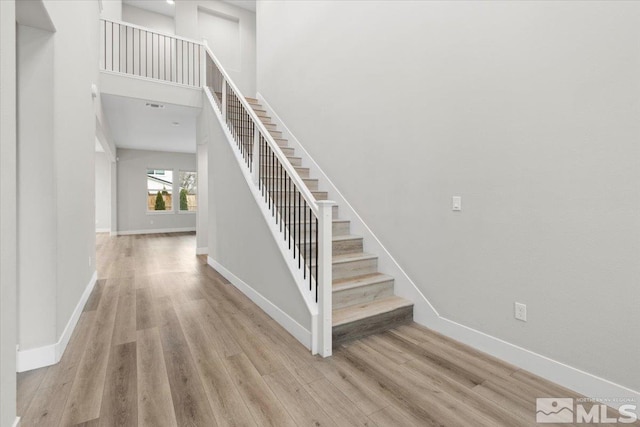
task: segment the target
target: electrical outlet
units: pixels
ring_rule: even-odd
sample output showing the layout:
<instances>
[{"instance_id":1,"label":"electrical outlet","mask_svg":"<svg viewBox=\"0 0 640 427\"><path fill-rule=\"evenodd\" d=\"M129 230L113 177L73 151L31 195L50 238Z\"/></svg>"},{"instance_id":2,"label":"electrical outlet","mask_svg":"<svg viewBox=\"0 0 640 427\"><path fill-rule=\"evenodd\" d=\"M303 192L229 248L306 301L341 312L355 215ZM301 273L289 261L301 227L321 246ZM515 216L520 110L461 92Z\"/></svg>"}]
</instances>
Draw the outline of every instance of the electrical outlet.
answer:
<instances>
[{"instance_id":1,"label":"electrical outlet","mask_svg":"<svg viewBox=\"0 0 640 427\"><path fill-rule=\"evenodd\" d=\"M526 305L521 303L515 302L515 307L514 314L516 319L526 322L527 320L527 309Z\"/></svg>"}]
</instances>

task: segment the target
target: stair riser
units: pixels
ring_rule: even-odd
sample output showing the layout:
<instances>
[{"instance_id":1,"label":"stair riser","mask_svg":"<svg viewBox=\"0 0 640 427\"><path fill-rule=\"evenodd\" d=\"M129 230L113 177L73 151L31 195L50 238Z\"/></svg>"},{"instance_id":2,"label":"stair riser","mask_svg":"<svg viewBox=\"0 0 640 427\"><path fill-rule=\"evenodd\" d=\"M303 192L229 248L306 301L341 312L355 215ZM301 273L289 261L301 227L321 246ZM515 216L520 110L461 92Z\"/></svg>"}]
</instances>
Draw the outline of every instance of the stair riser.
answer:
<instances>
[{"instance_id":1,"label":"stair riser","mask_svg":"<svg viewBox=\"0 0 640 427\"><path fill-rule=\"evenodd\" d=\"M332 241L332 255L336 256L341 255L359 253L363 252L361 239L352 239L354 240L342 241ZM311 255L315 257L315 233L312 233L311 238ZM304 239L306 242L309 233L306 233ZM307 240L307 245L309 244Z\"/></svg>"},{"instance_id":2,"label":"stair riser","mask_svg":"<svg viewBox=\"0 0 640 427\"><path fill-rule=\"evenodd\" d=\"M294 167L296 171L301 178L311 180L308 182L314 182L315 180L316 186L315 188L317 188L317 184L318 180L317 179L313 179L309 177L309 169L307 168L298 167ZM267 175L268 176L273 176L273 173L272 175L271 170L272 168L268 165L264 165L263 169Z\"/></svg>"},{"instance_id":3,"label":"stair riser","mask_svg":"<svg viewBox=\"0 0 640 427\"><path fill-rule=\"evenodd\" d=\"M413 306L408 306L353 322L333 327L333 346L336 347L346 342L391 329L412 322L413 318Z\"/></svg>"},{"instance_id":4,"label":"stair riser","mask_svg":"<svg viewBox=\"0 0 640 427\"><path fill-rule=\"evenodd\" d=\"M275 138L282 138L282 133L281 131L273 130L269 130L269 133Z\"/></svg>"},{"instance_id":5,"label":"stair riser","mask_svg":"<svg viewBox=\"0 0 640 427\"><path fill-rule=\"evenodd\" d=\"M302 162L302 159L298 157L296 157L286 156L291 165L295 167L300 167ZM269 163L264 163L264 166L267 168L271 166L271 167L273 166Z\"/></svg>"},{"instance_id":6,"label":"stair riser","mask_svg":"<svg viewBox=\"0 0 640 427\"><path fill-rule=\"evenodd\" d=\"M377 272L377 258L371 258L373 259L368 259L345 262L335 263L333 264L332 273L333 279L336 280L350 278L367 274L372 274Z\"/></svg>"},{"instance_id":7,"label":"stair riser","mask_svg":"<svg viewBox=\"0 0 640 427\"><path fill-rule=\"evenodd\" d=\"M273 193L273 197L279 199L284 197L285 203L292 202L297 200L297 192L281 192L277 191ZM314 196L316 200L328 200L328 193L326 192L312 191L312 195Z\"/></svg>"},{"instance_id":8,"label":"stair riser","mask_svg":"<svg viewBox=\"0 0 640 427\"><path fill-rule=\"evenodd\" d=\"M353 305L366 303L389 296L393 295L394 285L393 280L389 280L384 282L333 292L333 310L338 309Z\"/></svg>"},{"instance_id":9,"label":"stair riser","mask_svg":"<svg viewBox=\"0 0 640 427\"><path fill-rule=\"evenodd\" d=\"M292 221L293 221L293 217L294 215L298 215L298 208L293 206L286 207L285 205L285 207L281 207L280 209L282 213L286 213L287 209L288 209L291 216ZM338 218L338 206L333 206L332 208L333 216L334 218ZM304 218L305 212L304 214L304 209L300 209L302 218L301 218L304 222ZM307 210L306 216L307 220L309 217L309 213Z\"/></svg>"},{"instance_id":10,"label":"stair riser","mask_svg":"<svg viewBox=\"0 0 640 427\"><path fill-rule=\"evenodd\" d=\"M318 191L318 180L314 179L307 179L303 178L303 181L307 188L311 191ZM277 185L278 185L279 179L278 177L274 177L270 175L267 175L264 179L275 178L276 184Z\"/></svg>"},{"instance_id":11,"label":"stair riser","mask_svg":"<svg viewBox=\"0 0 640 427\"><path fill-rule=\"evenodd\" d=\"M350 224L347 220L343 222L341 221L339 222L333 222L332 227L332 232L334 236L338 236L347 235L350 233ZM311 229L311 233L315 236L315 222L312 223ZM306 237L308 233L303 233Z\"/></svg>"}]
</instances>

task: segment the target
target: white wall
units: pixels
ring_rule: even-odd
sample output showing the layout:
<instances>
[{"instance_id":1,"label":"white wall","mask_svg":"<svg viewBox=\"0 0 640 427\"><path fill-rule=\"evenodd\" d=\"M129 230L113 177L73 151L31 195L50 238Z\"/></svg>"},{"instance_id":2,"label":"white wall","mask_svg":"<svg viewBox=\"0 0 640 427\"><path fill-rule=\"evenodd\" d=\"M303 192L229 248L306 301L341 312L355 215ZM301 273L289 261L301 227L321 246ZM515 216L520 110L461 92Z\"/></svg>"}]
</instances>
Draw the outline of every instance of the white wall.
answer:
<instances>
[{"instance_id":1,"label":"white wall","mask_svg":"<svg viewBox=\"0 0 640 427\"><path fill-rule=\"evenodd\" d=\"M195 154L123 149L117 149L118 160L117 165L118 233L123 233L150 230L195 230L196 224L196 213L179 213L179 182L178 175L179 171L197 171L197 163ZM149 169L169 169L174 171L173 204L173 210L161 213L147 212L147 171Z\"/></svg>"},{"instance_id":2,"label":"white wall","mask_svg":"<svg viewBox=\"0 0 640 427\"><path fill-rule=\"evenodd\" d=\"M111 162L106 154L101 152L96 152L95 157L95 183L96 205L95 209L96 213L96 231L111 231Z\"/></svg>"},{"instance_id":3,"label":"white wall","mask_svg":"<svg viewBox=\"0 0 640 427\"><path fill-rule=\"evenodd\" d=\"M127 4L122 4L122 21L131 23L169 34L175 34L175 29L174 18L150 11L138 8Z\"/></svg>"},{"instance_id":4,"label":"white wall","mask_svg":"<svg viewBox=\"0 0 640 427\"><path fill-rule=\"evenodd\" d=\"M54 81L54 151L57 217L56 223L57 235L57 336L62 335L95 271L95 187L94 183L95 141L95 107L91 94L91 85L98 82L98 26L99 13L98 2L48 0L45 4L57 30L53 37L55 57L53 69Z\"/></svg>"},{"instance_id":5,"label":"white wall","mask_svg":"<svg viewBox=\"0 0 640 427\"><path fill-rule=\"evenodd\" d=\"M18 323L19 327L18 340L22 351L48 345L57 341L56 318L56 279L57 211L57 193L55 165L53 161L55 148L53 115L54 105L53 93L54 77L51 72L54 58L54 46L53 33L20 25L17 33L18 69L18 261L19 293L18 297L19 311ZM34 257L37 257L38 268L34 268Z\"/></svg>"},{"instance_id":6,"label":"white wall","mask_svg":"<svg viewBox=\"0 0 640 427\"><path fill-rule=\"evenodd\" d=\"M640 199L637 194L640 118L640 58L635 41L640 38L640 4L631 2L258 2L258 89L443 317L627 387L640 391L637 337L640 265ZM514 301L528 304L528 323L513 319ZM462 212L451 212L451 196L463 196Z\"/></svg>"},{"instance_id":7,"label":"white wall","mask_svg":"<svg viewBox=\"0 0 640 427\"><path fill-rule=\"evenodd\" d=\"M110 20L121 21L123 17L123 5L121 0L102 0L102 10L100 14L101 18Z\"/></svg>"},{"instance_id":8,"label":"white wall","mask_svg":"<svg viewBox=\"0 0 640 427\"><path fill-rule=\"evenodd\" d=\"M15 0L0 1L0 91L1 95L0 100L0 425L9 426L14 423L16 415L16 357L15 346L17 342L16 330L17 308L16 298L17 292L17 265L16 254L17 250L16 185L16 50Z\"/></svg>"},{"instance_id":9,"label":"white wall","mask_svg":"<svg viewBox=\"0 0 640 427\"><path fill-rule=\"evenodd\" d=\"M209 45L239 89L246 96L255 96L256 88L256 14L252 12L221 1L209 0L184 0L175 3L175 16L176 34L181 36L198 40L207 39ZM239 57L237 51L239 47Z\"/></svg>"},{"instance_id":10,"label":"white wall","mask_svg":"<svg viewBox=\"0 0 640 427\"><path fill-rule=\"evenodd\" d=\"M208 230L209 212L208 208L209 204L208 187L208 146L205 141L199 141L197 147L197 183L198 195L197 193L198 207L197 216L196 220L197 224L196 246L199 254L204 254L208 253Z\"/></svg>"},{"instance_id":11,"label":"white wall","mask_svg":"<svg viewBox=\"0 0 640 427\"><path fill-rule=\"evenodd\" d=\"M306 305L259 208L248 186L211 106L207 103L198 119L199 140L206 135L208 148L208 233L208 255L285 313L309 332L311 328L311 318Z\"/></svg>"}]
</instances>

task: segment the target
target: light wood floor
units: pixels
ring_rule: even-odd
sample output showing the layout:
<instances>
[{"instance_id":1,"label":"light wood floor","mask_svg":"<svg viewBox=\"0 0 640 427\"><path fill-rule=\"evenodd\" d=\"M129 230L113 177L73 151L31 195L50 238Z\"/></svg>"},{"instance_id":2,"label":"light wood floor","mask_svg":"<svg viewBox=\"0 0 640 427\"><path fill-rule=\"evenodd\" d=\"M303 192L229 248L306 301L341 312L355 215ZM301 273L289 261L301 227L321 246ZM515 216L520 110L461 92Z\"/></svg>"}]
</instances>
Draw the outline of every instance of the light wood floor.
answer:
<instances>
[{"instance_id":1,"label":"light wood floor","mask_svg":"<svg viewBox=\"0 0 640 427\"><path fill-rule=\"evenodd\" d=\"M206 266L204 257L194 257L195 237L187 234L109 237L103 234L98 235L99 280L59 365L18 374L18 410L23 426L93 425L98 426L205 426L226 425L257 426L431 426L508 426L535 425L535 397L570 397L576 394L416 325L405 326L340 347L330 360L312 356L305 348L211 268Z\"/></svg>"}]
</instances>

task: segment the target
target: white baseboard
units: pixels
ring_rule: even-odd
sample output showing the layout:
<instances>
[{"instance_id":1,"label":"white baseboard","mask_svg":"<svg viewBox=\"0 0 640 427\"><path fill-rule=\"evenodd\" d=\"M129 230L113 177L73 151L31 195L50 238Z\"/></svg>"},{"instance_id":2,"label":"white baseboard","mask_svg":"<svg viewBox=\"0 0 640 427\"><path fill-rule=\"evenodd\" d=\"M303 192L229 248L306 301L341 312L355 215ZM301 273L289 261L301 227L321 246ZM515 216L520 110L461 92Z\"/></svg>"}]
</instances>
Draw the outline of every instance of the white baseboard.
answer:
<instances>
[{"instance_id":1,"label":"white baseboard","mask_svg":"<svg viewBox=\"0 0 640 427\"><path fill-rule=\"evenodd\" d=\"M211 257L207 257L208 265L209 265L230 281L233 285L256 304L309 350L311 349L312 336L310 331L305 328L274 304L255 290L249 285L236 276Z\"/></svg>"},{"instance_id":2,"label":"white baseboard","mask_svg":"<svg viewBox=\"0 0 640 427\"><path fill-rule=\"evenodd\" d=\"M628 388L592 374L484 333L439 316L436 322L424 325L445 335L509 363L585 396L595 398L610 398L633 399L636 405L640 405L640 392ZM607 402L609 406L617 408L619 406L613 402ZM640 406L635 410L640 416ZM564 397L562 396L538 396L542 397ZM630 402L619 402L622 404Z\"/></svg>"},{"instance_id":3,"label":"white baseboard","mask_svg":"<svg viewBox=\"0 0 640 427\"><path fill-rule=\"evenodd\" d=\"M111 235L130 235L153 234L170 233L193 232L197 231L195 227L188 227L184 228L173 228L159 229L137 230L129 230L113 232L112 231Z\"/></svg>"},{"instance_id":4,"label":"white baseboard","mask_svg":"<svg viewBox=\"0 0 640 427\"><path fill-rule=\"evenodd\" d=\"M257 93L257 98L273 120L283 132L283 136L302 158L305 166L309 166L311 175L319 179L319 186L330 192L330 198L340 206L341 217L351 221L351 233L364 236L365 251L379 255L379 269L395 278L395 288L396 294L414 302L414 321L521 368L589 397L615 397L635 399L636 403L640 406L640 392L628 388L515 345L444 318L439 313L364 221L302 145L261 94Z\"/></svg>"},{"instance_id":5,"label":"white baseboard","mask_svg":"<svg viewBox=\"0 0 640 427\"><path fill-rule=\"evenodd\" d=\"M15 418L13 425L12 423L12 427L18 427L20 425L21 419L20 417L16 417L16 420Z\"/></svg>"},{"instance_id":6,"label":"white baseboard","mask_svg":"<svg viewBox=\"0 0 640 427\"><path fill-rule=\"evenodd\" d=\"M111 229L109 228L96 228L96 233L110 233L111 231Z\"/></svg>"},{"instance_id":7,"label":"white baseboard","mask_svg":"<svg viewBox=\"0 0 640 427\"><path fill-rule=\"evenodd\" d=\"M94 272L66 326L57 343L31 349L17 351L17 358L16 363L18 373L52 365L59 362L64 352L87 301L97 281L97 272Z\"/></svg>"},{"instance_id":8,"label":"white baseboard","mask_svg":"<svg viewBox=\"0 0 640 427\"><path fill-rule=\"evenodd\" d=\"M208 254L208 247L203 247L199 248L196 248L196 255L204 255Z\"/></svg>"}]
</instances>

